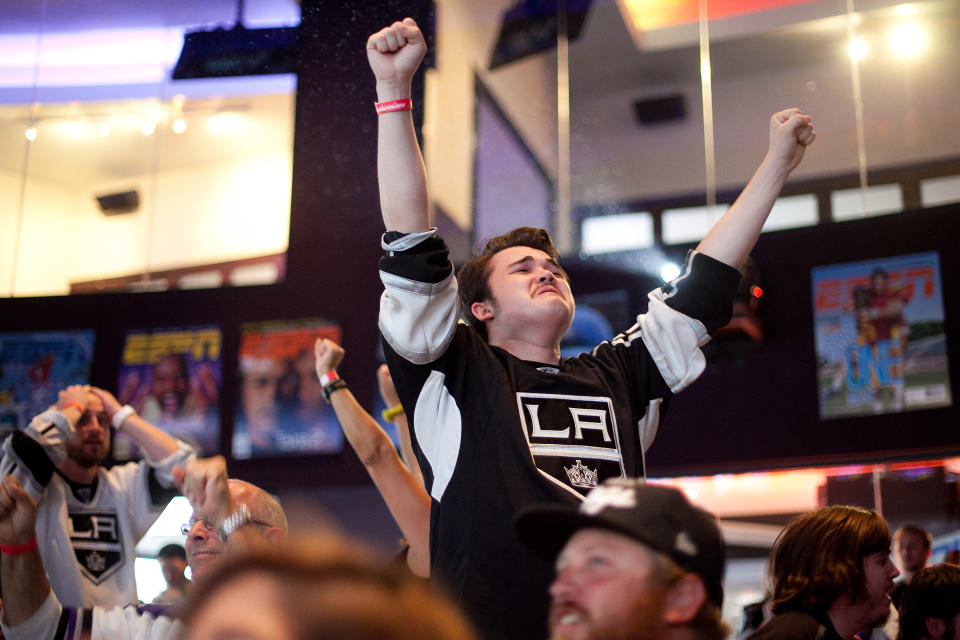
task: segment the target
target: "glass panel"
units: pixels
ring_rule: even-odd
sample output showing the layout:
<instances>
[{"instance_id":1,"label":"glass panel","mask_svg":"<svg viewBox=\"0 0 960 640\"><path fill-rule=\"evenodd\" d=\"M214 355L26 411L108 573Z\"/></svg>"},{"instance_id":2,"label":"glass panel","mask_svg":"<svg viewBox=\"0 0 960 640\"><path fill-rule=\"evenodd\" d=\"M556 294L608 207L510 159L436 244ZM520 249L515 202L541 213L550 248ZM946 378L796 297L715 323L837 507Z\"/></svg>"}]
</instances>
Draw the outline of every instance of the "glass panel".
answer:
<instances>
[{"instance_id":1,"label":"glass panel","mask_svg":"<svg viewBox=\"0 0 960 640\"><path fill-rule=\"evenodd\" d=\"M899 169L912 178L924 178L922 164L936 159L955 158L960 148L960 128L956 127L957 97L960 93L960 74L956 73L956 62L960 53L960 45L956 36L956 26L960 18L960 3L924 1L892 5L864 13L857 34L866 43L867 51L860 63L865 119L865 149L868 168Z\"/></svg>"},{"instance_id":2,"label":"glass panel","mask_svg":"<svg viewBox=\"0 0 960 640\"><path fill-rule=\"evenodd\" d=\"M591 255L631 249L642 249L653 245L653 221L649 212L636 213L605 216L596 216L585 219L582 225L582 252L587 255Z\"/></svg>"},{"instance_id":3,"label":"glass panel","mask_svg":"<svg viewBox=\"0 0 960 640\"><path fill-rule=\"evenodd\" d=\"M764 232L790 228L816 225L819 221L818 202L815 194L802 194L804 195L780 197L776 200L769 217L763 229Z\"/></svg>"},{"instance_id":4,"label":"glass panel","mask_svg":"<svg viewBox=\"0 0 960 640\"><path fill-rule=\"evenodd\" d=\"M269 69L251 63L244 50L262 54L266 43L257 39L260 27L296 27L300 9L293 0L256 0L244 3L242 48L226 60L205 51L194 66L204 76L171 80L187 32L235 26L237 6L169 0L132 13L122 6L74 0L58 4L56 11L40 8L14 8L0 33L0 141L0 194L0 295L28 296L116 290L163 290L179 286L192 287L251 281L250 276L229 277L234 266L263 263L252 280L259 284L281 280L289 227L295 81L289 60ZM213 266L218 277L189 277L194 272L209 272ZM16 28L27 23L36 33L17 33Z\"/></svg>"},{"instance_id":5,"label":"glass panel","mask_svg":"<svg viewBox=\"0 0 960 640\"><path fill-rule=\"evenodd\" d=\"M570 43L570 141L571 195L574 208L588 215L627 211L648 210L658 217L664 201L704 197L706 182L698 36L695 9L693 24L666 8L649 3L624 1L620 2L593 2L579 35Z\"/></svg>"},{"instance_id":6,"label":"glass panel","mask_svg":"<svg viewBox=\"0 0 960 640\"><path fill-rule=\"evenodd\" d=\"M831 196L831 202L833 219L839 221L900 212L903 210L903 198L901 186L897 184L870 186L865 190L861 189L851 189L832 191Z\"/></svg>"},{"instance_id":7,"label":"glass panel","mask_svg":"<svg viewBox=\"0 0 960 640\"><path fill-rule=\"evenodd\" d=\"M926 207L956 202L960 202L960 176L947 176L939 178L933 178L921 181L920 186L922 204Z\"/></svg>"}]
</instances>

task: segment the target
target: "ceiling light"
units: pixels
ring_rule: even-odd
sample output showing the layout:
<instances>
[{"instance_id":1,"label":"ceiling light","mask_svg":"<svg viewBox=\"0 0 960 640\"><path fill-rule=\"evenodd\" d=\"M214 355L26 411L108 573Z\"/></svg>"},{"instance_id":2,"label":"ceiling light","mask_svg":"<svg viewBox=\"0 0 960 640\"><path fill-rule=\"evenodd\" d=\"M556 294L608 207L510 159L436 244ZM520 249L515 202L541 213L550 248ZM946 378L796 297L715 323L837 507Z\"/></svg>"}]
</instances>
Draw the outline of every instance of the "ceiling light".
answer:
<instances>
[{"instance_id":1,"label":"ceiling light","mask_svg":"<svg viewBox=\"0 0 960 640\"><path fill-rule=\"evenodd\" d=\"M869 46L865 40L856 38L851 40L848 46L848 53L852 59L858 61L864 58L867 54L869 50Z\"/></svg>"},{"instance_id":2,"label":"ceiling light","mask_svg":"<svg viewBox=\"0 0 960 640\"><path fill-rule=\"evenodd\" d=\"M907 22L898 25L890 32L889 43L892 50L898 55L905 58L913 57L919 54L926 48L928 37L927 31L918 23L911 22Z\"/></svg>"},{"instance_id":3,"label":"ceiling light","mask_svg":"<svg viewBox=\"0 0 960 640\"><path fill-rule=\"evenodd\" d=\"M187 127L185 119L181 118L176 118L172 123L171 127L173 132L176 134L180 134L184 133Z\"/></svg>"},{"instance_id":4,"label":"ceiling light","mask_svg":"<svg viewBox=\"0 0 960 640\"><path fill-rule=\"evenodd\" d=\"M36 140L37 136L37 127L30 127L25 130L24 134L26 139L32 142Z\"/></svg>"},{"instance_id":5,"label":"ceiling light","mask_svg":"<svg viewBox=\"0 0 960 640\"><path fill-rule=\"evenodd\" d=\"M156 122L152 120L143 120L140 125L140 130L144 136L151 136L155 132L156 126Z\"/></svg>"}]
</instances>

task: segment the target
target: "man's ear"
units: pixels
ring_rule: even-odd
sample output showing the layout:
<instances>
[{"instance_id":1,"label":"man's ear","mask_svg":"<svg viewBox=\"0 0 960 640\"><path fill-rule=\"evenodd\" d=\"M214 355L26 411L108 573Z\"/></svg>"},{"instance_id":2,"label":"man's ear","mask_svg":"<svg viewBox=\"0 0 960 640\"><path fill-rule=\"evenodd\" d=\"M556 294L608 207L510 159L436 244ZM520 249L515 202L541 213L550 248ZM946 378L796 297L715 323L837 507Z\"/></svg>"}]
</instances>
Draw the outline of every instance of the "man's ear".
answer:
<instances>
[{"instance_id":1,"label":"man's ear","mask_svg":"<svg viewBox=\"0 0 960 640\"><path fill-rule=\"evenodd\" d=\"M475 318L482 322L486 322L494 318L494 313L492 305L486 301L481 302L475 302L471 304L470 309Z\"/></svg>"},{"instance_id":2,"label":"man's ear","mask_svg":"<svg viewBox=\"0 0 960 640\"><path fill-rule=\"evenodd\" d=\"M680 625L688 623L696 616L707 601L706 590L702 579L698 574L686 573L669 588L664 609L664 621L669 624L675 624Z\"/></svg>"},{"instance_id":3,"label":"man's ear","mask_svg":"<svg viewBox=\"0 0 960 640\"><path fill-rule=\"evenodd\" d=\"M925 620L925 624L928 636L934 640L939 640L944 637L946 630L946 625L944 619L933 617L927 617Z\"/></svg>"},{"instance_id":4,"label":"man's ear","mask_svg":"<svg viewBox=\"0 0 960 640\"><path fill-rule=\"evenodd\" d=\"M264 532L264 536L271 545L283 545L286 541L286 537L282 529L278 527L269 527Z\"/></svg>"}]
</instances>

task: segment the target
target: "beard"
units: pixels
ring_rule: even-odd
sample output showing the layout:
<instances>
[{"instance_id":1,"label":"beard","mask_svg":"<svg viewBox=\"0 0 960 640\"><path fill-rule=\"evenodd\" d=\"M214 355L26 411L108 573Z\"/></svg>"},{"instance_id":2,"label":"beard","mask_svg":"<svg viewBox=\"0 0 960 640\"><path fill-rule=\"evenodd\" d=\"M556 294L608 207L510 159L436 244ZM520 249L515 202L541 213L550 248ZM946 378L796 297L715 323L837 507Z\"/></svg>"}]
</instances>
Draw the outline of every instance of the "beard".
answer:
<instances>
[{"instance_id":1,"label":"beard","mask_svg":"<svg viewBox=\"0 0 960 640\"><path fill-rule=\"evenodd\" d=\"M89 445L95 443L82 443L78 445L69 441L65 444L68 457L80 466L86 468L90 468L99 464L106 455L106 441L100 442L95 454L91 452Z\"/></svg>"},{"instance_id":2,"label":"beard","mask_svg":"<svg viewBox=\"0 0 960 640\"><path fill-rule=\"evenodd\" d=\"M591 623L584 640L661 640L669 636L669 627L663 618L668 588L659 585L648 588L641 596L632 602L626 612L613 618L608 617L602 620L596 619L581 609L580 614ZM563 636L550 634L551 640L563 640Z\"/></svg>"}]
</instances>

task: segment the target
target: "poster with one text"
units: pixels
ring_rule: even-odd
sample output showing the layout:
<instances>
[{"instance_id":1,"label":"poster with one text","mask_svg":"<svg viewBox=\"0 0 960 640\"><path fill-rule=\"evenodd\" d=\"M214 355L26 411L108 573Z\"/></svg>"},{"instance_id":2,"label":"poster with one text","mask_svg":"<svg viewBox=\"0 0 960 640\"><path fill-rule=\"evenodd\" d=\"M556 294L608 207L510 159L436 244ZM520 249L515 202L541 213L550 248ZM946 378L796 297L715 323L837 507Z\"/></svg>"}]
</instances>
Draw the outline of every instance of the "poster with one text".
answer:
<instances>
[{"instance_id":1,"label":"poster with one text","mask_svg":"<svg viewBox=\"0 0 960 640\"><path fill-rule=\"evenodd\" d=\"M95 338L93 329L64 331L0 333L0 431L4 434L16 429L24 429L32 418L57 402L59 390L73 384L88 384L93 356Z\"/></svg>"},{"instance_id":2,"label":"poster with one text","mask_svg":"<svg viewBox=\"0 0 960 640\"><path fill-rule=\"evenodd\" d=\"M126 335L118 377L117 398L121 404L130 404L147 421L196 447L200 455L211 455L219 450L220 394L222 383L222 331L216 326L185 327L130 331ZM119 435L113 452L118 459L133 458L134 446L130 440Z\"/></svg>"},{"instance_id":3,"label":"poster with one text","mask_svg":"<svg viewBox=\"0 0 960 640\"><path fill-rule=\"evenodd\" d=\"M822 419L898 412L947 406L951 404L945 324L938 253L928 252L820 267L811 270L820 415Z\"/></svg>"},{"instance_id":4,"label":"poster with one text","mask_svg":"<svg viewBox=\"0 0 960 640\"><path fill-rule=\"evenodd\" d=\"M327 338L340 344L342 330L335 324L315 319L242 324L238 359L239 371L239 395L232 444L233 457L239 459L269 456L301 455L341 452L343 444L343 436L334 412L324 399L321 386L315 370L314 343L319 338Z\"/></svg>"}]
</instances>

